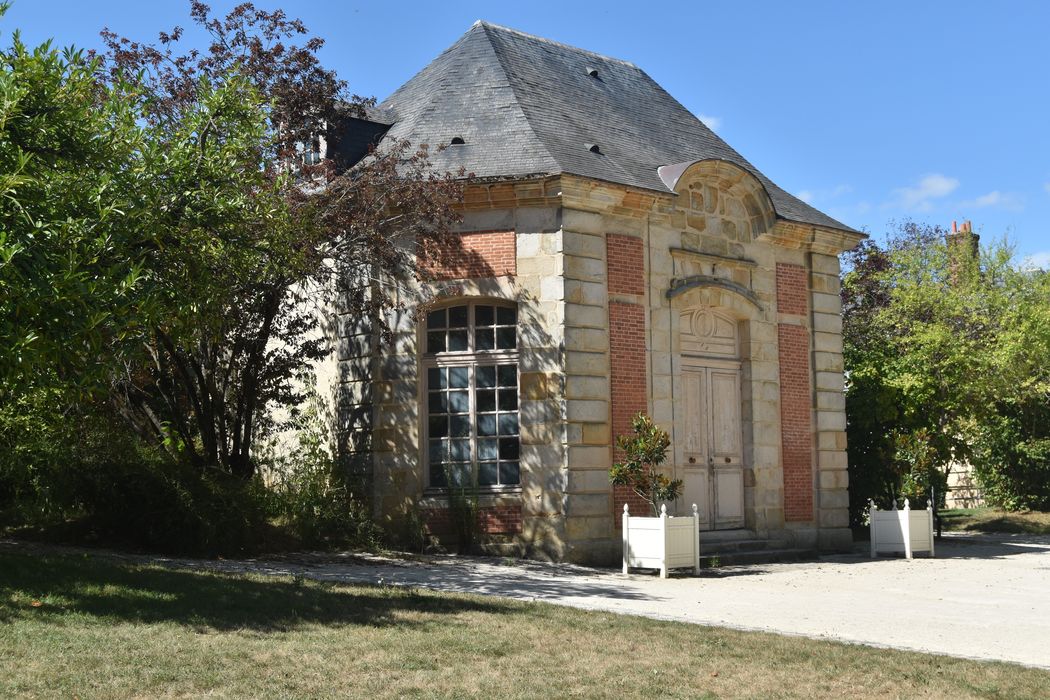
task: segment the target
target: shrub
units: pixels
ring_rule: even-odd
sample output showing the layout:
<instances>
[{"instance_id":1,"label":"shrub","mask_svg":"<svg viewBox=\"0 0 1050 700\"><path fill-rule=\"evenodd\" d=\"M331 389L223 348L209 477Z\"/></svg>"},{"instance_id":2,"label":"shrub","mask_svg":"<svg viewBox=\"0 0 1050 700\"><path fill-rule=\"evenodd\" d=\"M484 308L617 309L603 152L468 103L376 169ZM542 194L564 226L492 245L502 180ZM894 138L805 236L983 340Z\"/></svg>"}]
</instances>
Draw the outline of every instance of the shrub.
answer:
<instances>
[{"instance_id":1,"label":"shrub","mask_svg":"<svg viewBox=\"0 0 1050 700\"><path fill-rule=\"evenodd\" d=\"M610 471L610 480L615 485L626 486L650 505L653 515L658 515L658 503L675 500L680 496L683 483L681 479L671 480L658 469L665 460L670 443L669 433L658 427L646 414L638 413L632 420L633 433L617 436L617 445L624 454L624 461L614 464Z\"/></svg>"}]
</instances>

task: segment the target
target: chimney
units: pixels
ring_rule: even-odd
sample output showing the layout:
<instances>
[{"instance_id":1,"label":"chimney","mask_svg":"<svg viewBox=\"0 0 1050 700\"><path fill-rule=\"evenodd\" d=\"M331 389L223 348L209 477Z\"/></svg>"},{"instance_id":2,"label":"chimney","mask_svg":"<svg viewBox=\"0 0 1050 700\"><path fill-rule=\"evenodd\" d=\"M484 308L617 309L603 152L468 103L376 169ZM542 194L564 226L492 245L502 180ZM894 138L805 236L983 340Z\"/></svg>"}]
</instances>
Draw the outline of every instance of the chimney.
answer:
<instances>
[{"instance_id":1,"label":"chimney","mask_svg":"<svg viewBox=\"0 0 1050 700\"><path fill-rule=\"evenodd\" d=\"M952 223L952 232L946 235L946 241L950 254L955 255L963 255L973 258L977 258L979 251L979 235L972 231L972 225L971 221L965 220L960 228L955 220Z\"/></svg>"}]
</instances>

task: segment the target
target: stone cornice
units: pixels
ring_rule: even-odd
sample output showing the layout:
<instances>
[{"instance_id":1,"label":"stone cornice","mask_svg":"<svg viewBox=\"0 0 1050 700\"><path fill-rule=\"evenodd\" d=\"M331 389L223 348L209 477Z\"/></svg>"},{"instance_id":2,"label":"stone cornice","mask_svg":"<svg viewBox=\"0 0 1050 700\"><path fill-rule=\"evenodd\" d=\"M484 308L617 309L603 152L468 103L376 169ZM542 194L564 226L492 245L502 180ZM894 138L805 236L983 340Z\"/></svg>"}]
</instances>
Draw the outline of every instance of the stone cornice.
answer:
<instances>
[{"instance_id":1,"label":"stone cornice","mask_svg":"<svg viewBox=\"0 0 1050 700\"><path fill-rule=\"evenodd\" d=\"M822 254L836 256L853 248L867 238L866 234L803 224L780 219L776 223L772 231L759 235L756 240L767 242L787 248L809 251Z\"/></svg>"},{"instance_id":2,"label":"stone cornice","mask_svg":"<svg viewBox=\"0 0 1050 700\"><path fill-rule=\"evenodd\" d=\"M676 260L689 260L707 263L712 265L742 268L752 268L757 267L757 263L752 260L744 258L739 258L699 252L683 248L676 248L672 247L669 250L672 257Z\"/></svg>"}]
</instances>

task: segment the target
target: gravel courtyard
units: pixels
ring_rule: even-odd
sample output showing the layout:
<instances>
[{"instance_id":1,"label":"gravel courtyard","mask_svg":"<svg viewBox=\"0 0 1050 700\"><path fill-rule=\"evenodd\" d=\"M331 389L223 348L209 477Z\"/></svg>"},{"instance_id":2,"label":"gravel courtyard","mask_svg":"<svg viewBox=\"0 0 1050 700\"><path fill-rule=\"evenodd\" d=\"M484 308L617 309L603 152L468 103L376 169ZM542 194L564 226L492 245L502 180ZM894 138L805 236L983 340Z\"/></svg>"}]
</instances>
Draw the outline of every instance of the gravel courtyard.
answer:
<instances>
[{"instance_id":1,"label":"gravel courtyard","mask_svg":"<svg viewBox=\"0 0 1050 700\"><path fill-rule=\"evenodd\" d=\"M617 571L486 558L430 556L407 560L366 556L300 555L270 560L190 560L118 555L121 559L149 561L180 567L280 575L299 575L318 580L390 584L544 601L581 608L749 630L758 630L981 659L996 659L1050 669L1050 537L1013 535L948 535L937 544L937 559L870 559L863 553L823 558L814 562L728 567L705 571L700 577L682 576L664 580L643 573L624 576ZM6 542L3 546L19 551L37 546Z\"/></svg>"}]
</instances>

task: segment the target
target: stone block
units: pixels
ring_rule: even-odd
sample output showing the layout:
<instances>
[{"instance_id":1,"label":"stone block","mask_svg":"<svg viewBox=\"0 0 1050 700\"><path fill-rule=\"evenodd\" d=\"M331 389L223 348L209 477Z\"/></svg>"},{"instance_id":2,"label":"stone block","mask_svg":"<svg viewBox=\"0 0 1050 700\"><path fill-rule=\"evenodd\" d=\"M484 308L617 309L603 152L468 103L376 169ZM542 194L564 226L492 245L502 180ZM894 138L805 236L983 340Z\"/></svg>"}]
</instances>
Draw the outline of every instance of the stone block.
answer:
<instances>
[{"instance_id":1,"label":"stone block","mask_svg":"<svg viewBox=\"0 0 1050 700\"><path fill-rule=\"evenodd\" d=\"M608 354L603 352L590 352L569 351L565 352L565 373L573 374L607 375L609 366Z\"/></svg>"},{"instance_id":2,"label":"stone block","mask_svg":"<svg viewBox=\"0 0 1050 700\"><path fill-rule=\"evenodd\" d=\"M609 348L609 334L605 329L591 328L565 328L565 346L567 351L596 352L603 352Z\"/></svg>"},{"instance_id":3,"label":"stone block","mask_svg":"<svg viewBox=\"0 0 1050 700\"><path fill-rule=\"evenodd\" d=\"M592 282L577 280L564 280L564 298L567 302L581 304L601 306L605 306L608 301L606 286L604 282Z\"/></svg>"},{"instance_id":4,"label":"stone block","mask_svg":"<svg viewBox=\"0 0 1050 700\"><path fill-rule=\"evenodd\" d=\"M565 379L565 397L571 399L608 399L610 394L609 380L605 377L601 376L567 375Z\"/></svg>"},{"instance_id":5,"label":"stone block","mask_svg":"<svg viewBox=\"0 0 1050 700\"><path fill-rule=\"evenodd\" d=\"M846 429L846 416L844 412L835 412L819 411L817 414L817 430L822 431L828 430L833 431L840 431Z\"/></svg>"},{"instance_id":6,"label":"stone block","mask_svg":"<svg viewBox=\"0 0 1050 700\"><path fill-rule=\"evenodd\" d=\"M811 267L814 272L832 275L837 277L840 273L839 259L835 256L819 254L814 253L811 257Z\"/></svg>"},{"instance_id":7,"label":"stone block","mask_svg":"<svg viewBox=\"0 0 1050 700\"><path fill-rule=\"evenodd\" d=\"M832 509L848 509L849 505L849 499L848 490L844 489L823 489L818 492L819 505L821 510Z\"/></svg>"},{"instance_id":8,"label":"stone block","mask_svg":"<svg viewBox=\"0 0 1050 700\"><path fill-rule=\"evenodd\" d=\"M568 458L567 462L569 470L578 469L591 469L608 470L611 465L611 457L610 448L603 446L586 446L570 445L568 449Z\"/></svg>"},{"instance_id":9,"label":"stone block","mask_svg":"<svg viewBox=\"0 0 1050 700\"><path fill-rule=\"evenodd\" d=\"M849 521L848 509L844 507L840 508L821 508L819 511L819 526L822 528L841 528L848 527ZM848 492L843 492L846 496L846 500L848 503Z\"/></svg>"},{"instance_id":10,"label":"stone block","mask_svg":"<svg viewBox=\"0 0 1050 700\"><path fill-rule=\"evenodd\" d=\"M567 327L588 328L606 328L608 325L608 311L602 306L586 305L571 303L565 303L565 324Z\"/></svg>"},{"instance_id":11,"label":"stone block","mask_svg":"<svg viewBox=\"0 0 1050 700\"><path fill-rule=\"evenodd\" d=\"M602 400L577 400L566 400L566 417L570 421L601 423L609 421L609 406L608 401Z\"/></svg>"},{"instance_id":12,"label":"stone block","mask_svg":"<svg viewBox=\"0 0 1050 700\"><path fill-rule=\"evenodd\" d=\"M604 470L570 470L568 474L568 483L567 490L570 494L583 493L611 493L611 488L608 472ZM605 512L611 512L607 502Z\"/></svg>"},{"instance_id":13,"label":"stone block","mask_svg":"<svg viewBox=\"0 0 1050 700\"><path fill-rule=\"evenodd\" d=\"M843 362L841 354L828 352L813 352L814 367L817 372L837 372L841 373L843 370Z\"/></svg>"},{"instance_id":14,"label":"stone block","mask_svg":"<svg viewBox=\"0 0 1050 700\"><path fill-rule=\"evenodd\" d=\"M844 391L844 374L840 371L817 371L815 379L816 389L819 391L831 391L840 392Z\"/></svg>"},{"instance_id":15,"label":"stone block","mask_svg":"<svg viewBox=\"0 0 1050 700\"><path fill-rule=\"evenodd\" d=\"M815 331L824 332L841 335L842 331L842 319L840 313L813 313L813 327Z\"/></svg>"},{"instance_id":16,"label":"stone block","mask_svg":"<svg viewBox=\"0 0 1050 700\"><path fill-rule=\"evenodd\" d=\"M819 293L815 292L812 295L812 306L814 313L837 314L841 313L841 300L838 294Z\"/></svg>"},{"instance_id":17,"label":"stone block","mask_svg":"<svg viewBox=\"0 0 1050 700\"><path fill-rule=\"evenodd\" d=\"M587 423L582 425L581 442L590 445L611 445L611 431L609 423Z\"/></svg>"},{"instance_id":18,"label":"stone block","mask_svg":"<svg viewBox=\"0 0 1050 700\"><path fill-rule=\"evenodd\" d=\"M845 395L841 392L817 391L817 401L816 406L818 410L835 411L845 411Z\"/></svg>"},{"instance_id":19,"label":"stone block","mask_svg":"<svg viewBox=\"0 0 1050 700\"><path fill-rule=\"evenodd\" d=\"M604 515L587 517L567 517L565 521L566 537L570 542L612 538L614 534L613 527L613 519L610 512Z\"/></svg>"},{"instance_id":20,"label":"stone block","mask_svg":"<svg viewBox=\"0 0 1050 700\"><path fill-rule=\"evenodd\" d=\"M843 450L818 450L818 467L823 470L826 469L846 469L848 464L847 453Z\"/></svg>"},{"instance_id":21,"label":"stone block","mask_svg":"<svg viewBox=\"0 0 1050 700\"><path fill-rule=\"evenodd\" d=\"M839 334L817 331L813 333L814 351L838 353L841 354L842 350L842 338Z\"/></svg>"},{"instance_id":22,"label":"stone block","mask_svg":"<svg viewBox=\"0 0 1050 700\"><path fill-rule=\"evenodd\" d=\"M595 493L589 494L573 493L568 497L566 505L566 513L570 518L582 516L596 516L608 518L611 510L610 493Z\"/></svg>"},{"instance_id":23,"label":"stone block","mask_svg":"<svg viewBox=\"0 0 1050 700\"><path fill-rule=\"evenodd\" d=\"M567 279L572 279L596 282L604 282L606 274L605 261L598 259L572 255L566 255L564 258L564 274Z\"/></svg>"}]
</instances>

